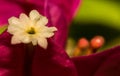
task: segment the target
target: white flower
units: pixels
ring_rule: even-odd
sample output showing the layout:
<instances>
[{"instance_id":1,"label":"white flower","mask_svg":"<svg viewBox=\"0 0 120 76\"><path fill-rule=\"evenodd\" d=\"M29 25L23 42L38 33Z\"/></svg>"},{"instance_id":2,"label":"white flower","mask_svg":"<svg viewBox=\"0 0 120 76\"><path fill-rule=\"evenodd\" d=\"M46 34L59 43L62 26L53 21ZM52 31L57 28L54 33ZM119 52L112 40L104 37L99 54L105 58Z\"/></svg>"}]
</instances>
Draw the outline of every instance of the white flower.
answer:
<instances>
[{"instance_id":1,"label":"white flower","mask_svg":"<svg viewBox=\"0 0 120 76\"><path fill-rule=\"evenodd\" d=\"M27 43L32 43L33 45L37 45L37 44L43 48L46 49L48 44L47 42L47 38L49 38L53 36L54 35L54 31L56 31L58 30L54 27L47 27L46 24L48 23L48 19L45 17L39 14L36 10L32 10L29 15L29 17L23 13L21 14L20 15L19 19L15 17L12 17L8 20L9 24L8 29L7 31L14 36L12 36L11 44Z\"/></svg>"}]
</instances>

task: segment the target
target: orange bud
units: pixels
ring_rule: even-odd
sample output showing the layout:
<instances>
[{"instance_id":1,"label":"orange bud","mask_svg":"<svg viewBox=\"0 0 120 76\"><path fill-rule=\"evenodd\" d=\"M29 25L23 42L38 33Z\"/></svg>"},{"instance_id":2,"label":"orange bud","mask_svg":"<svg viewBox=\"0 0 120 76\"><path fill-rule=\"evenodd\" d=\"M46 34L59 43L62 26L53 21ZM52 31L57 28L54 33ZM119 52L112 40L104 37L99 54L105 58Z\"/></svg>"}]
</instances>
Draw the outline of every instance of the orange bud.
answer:
<instances>
[{"instance_id":1,"label":"orange bud","mask_svg":"<svg viewBox=\"0 0 120 76\"><path fill-rule=\"evenodd\" d=\"M84 49L88 47L89 45L89 43L87 39L85 38L80 38L78 42L78 47L82 49Z\"/></svg>"},{"instance_id":2,"label":"orange bud","mask_svg":"<svg viewBox=\"0 0 120 76\"><path fill-rule=\"evenodd\" d=\"M103 45L105 41L103 37L101 36L95 36L90 42L90 44L93 49L97 49L103 46Z\"/></svg>"}]
</instances>

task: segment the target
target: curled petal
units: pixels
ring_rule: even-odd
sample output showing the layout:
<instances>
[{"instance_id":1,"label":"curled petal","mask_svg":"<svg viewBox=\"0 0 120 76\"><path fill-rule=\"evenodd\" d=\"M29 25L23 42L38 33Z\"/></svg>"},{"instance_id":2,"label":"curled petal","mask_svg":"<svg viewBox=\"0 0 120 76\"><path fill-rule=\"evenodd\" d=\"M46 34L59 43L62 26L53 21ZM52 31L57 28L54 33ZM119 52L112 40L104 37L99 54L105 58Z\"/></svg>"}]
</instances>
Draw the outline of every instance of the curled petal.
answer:
<instances>
[{"instance_id":1,"label":"curled petal","mask_svg":"<svg viewBox=\"0 0 120 76\"><path fill-rule=\"evenodd\" d=\"M39 75L46 76L78 76L77 73L76 69L70 58L66 55L65 50L62 49L61 46L57 45L52 39L48 39L48 47L47 49L43 49L39 47L37 47L35 51L34 60L32 66L33 76L41 76Z\"/></svg>"},{"instance_id":2,"label":"curled petal","mask_svg":"<svg viewBox=\"0 0 120 76\"><path fill-rule=\"evenodd\" d=\"M120 46L113 48L102 52L97 54L94 54L89 56L85 56L74 58L72 58L79 74L79 76L114 76L112 75L118 76L120 75L119 70L120 72L120 64L119 66L120 60Z\"/></svg>"},{"instance_id":3,"label":"curled petal","mask_svg":"<svg viewBox=\"0 0 120 76\"><path fill-rule=\"evenodd\" d=\"M67 39L68 31L68 26L70 23L75 13L78 6L79 6L80 0L46 0L46 9L45 13L46 11L46 16L47 16L49 20L50 18L49 26L54 26L60 31L57 31L54 37L54 40L58 43L63 47L65 48L66 43Z\"/></svg>"}]
</instances>

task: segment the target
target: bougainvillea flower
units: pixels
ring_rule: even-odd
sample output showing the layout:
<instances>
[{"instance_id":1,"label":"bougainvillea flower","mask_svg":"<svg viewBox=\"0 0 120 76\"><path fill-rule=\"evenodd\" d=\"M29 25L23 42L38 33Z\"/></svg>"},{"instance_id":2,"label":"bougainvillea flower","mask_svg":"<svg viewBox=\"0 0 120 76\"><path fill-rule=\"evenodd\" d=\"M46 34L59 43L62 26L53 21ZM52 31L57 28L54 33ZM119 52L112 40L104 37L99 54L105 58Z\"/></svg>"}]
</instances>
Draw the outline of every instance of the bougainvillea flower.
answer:
<instances>
[{"instance_id":1,"label":"bougainvillea flower","mask_svg":"<svg viewBox=\"0 0 120 76\"><path fill-rule=\"evenodd\" d=\"M1 6L0 17L1 15L0 21L0 25L8 25L8 18L14 16L18 17L21 13L25 13L28 15L29 12L33 9L37 10L38 11L43 15L47 17L49 21L47 26L50 27L56 27L59 31L56 32L54 36L54 37L48 39L48 46L46 50L37 45L38 46L32 47L30 46L32 45L22 44L24 43L13 45L12 46L11 41L12 35L5 31L5 32L0 35L0 75L3 76L77 76L77 72L75 67L73 63L66 53L64 49L67 36L67 33L68 25L72 18L78 5L79 5L79 0L65 0L67 1L61 0L57 0L59 1L53 0L1 0L0 2Z\"/></svg>"},{"instance_id":2,"label":"bougainvillea flower","mask_svg":"<svg viewBox=\"0 0 120 76\"><path fill-rule=\"evenodd\" d=\"M46 41L48 41L48 46L46 50L42 48L39 46L31 47L31 45L27 45L22 43L20 44L12 45L11 42L11 37L12 37L9 33L5 31L4 33L0 35L0 76L119 76L120 67L119 62L120 64L120 47L117 47L100 53L91 55L89 56L84 56L73 58L69 58L64 49L67 36L67 31L69 22L70 22L73 15L79 2L78 0L29 0L1 0L0 2L1 6L0 15L0 25L6 25L8 20L11 16L15 16L18 17L20 13L24 12L24 13L28 14L32 9L34 9L38 10L41 14L46 16L49 19L48 26L52 26L57 28L58 30L53 38L50 38Z\"/></svg>"},{"instance_id":3,"label":"bougainvillea flower","mask_svg":"<svg viewBox=\"0 0 120 76\"><path fill-rule=\"evenodd\" d=\"M54 31L57 31L57 28L55 27L47 27L46 24L48 23L48 19L45 17L39 14L40 13L36 11L38 10L32 10L29 15L29 17L22 13L22 15L21 13L19 19L15 17L10 17L12 18L8 19L9 23L7 32L8 32L13 35L12 39L11 40L11 44L27 43L32 43L34 46L38 44L40 46L45 49L46 49L48 44L47 42L47 38L49 38L53 36L54 35Z\"/></svg>"}]
</instances>

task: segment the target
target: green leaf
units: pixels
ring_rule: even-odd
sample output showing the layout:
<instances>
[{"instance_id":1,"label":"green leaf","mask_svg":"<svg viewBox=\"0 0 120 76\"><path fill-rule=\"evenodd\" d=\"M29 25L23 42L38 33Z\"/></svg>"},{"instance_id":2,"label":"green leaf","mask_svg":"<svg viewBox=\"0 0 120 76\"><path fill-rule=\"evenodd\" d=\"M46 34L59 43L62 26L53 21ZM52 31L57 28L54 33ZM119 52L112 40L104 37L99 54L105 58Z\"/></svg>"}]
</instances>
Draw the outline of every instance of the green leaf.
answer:
<instances>
[{"instance_id":1,"label":"green leaf","mask_svg":"<svg viewBox=\"0 0 120 76\"><path fill-rule=\"evenodd\" d=\"M109 1L97 0L83 0L83 2L82 2L79 10L77 15L75 19L76 22L86 22L84 23L89 22L87 23L92 22L96 22L105 24L109 25L107 26L110 27L120 30L120 10L119 6L120 7L117 3Z\"/></svg>"},{"instance_id":2,"label":"green leaf","mask_svg":"<svg viewBox=\"0 0 120 76\"><path fill-rule=\"evenodd\" d=\"M0 34L2 34L7 28L6 24L5 26L0 26Z\"/></svg>"}]
</instances>

